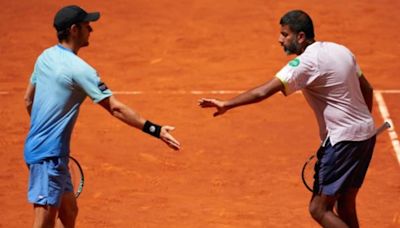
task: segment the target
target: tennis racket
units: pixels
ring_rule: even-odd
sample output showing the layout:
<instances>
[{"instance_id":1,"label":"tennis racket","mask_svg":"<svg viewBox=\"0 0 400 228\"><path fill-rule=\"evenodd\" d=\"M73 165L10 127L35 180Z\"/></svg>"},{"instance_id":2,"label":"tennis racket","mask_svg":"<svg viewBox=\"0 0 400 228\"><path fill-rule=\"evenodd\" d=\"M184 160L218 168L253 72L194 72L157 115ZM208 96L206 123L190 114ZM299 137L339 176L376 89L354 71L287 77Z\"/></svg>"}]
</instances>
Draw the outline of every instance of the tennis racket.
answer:
<instances>
[{"instance_id":1,"label":"tennis racket","mask_svg":"<svg viewBox=\"0 0 400 228\"><path fill-rule=\"evenodd\" d=\"M314 168L317 161L318 160L316 154L312 155L307 159L302 168L301 175L301 176L303 183L307 189L311 192L313 192L313 188L312 188L314 180L315 171ZM380 134L387 129L391 127L390 123L386 121L376 130L376 135L378 135Z\"/></svg>"},{"instance_id":2,"label":"tennis racket","mask_svg":"<svg viewBox=\"0 0 400 228\"><path fill-rule=\"evenodd\" d=\"M73 187L74 193L76 198L78 198L81 193L83 189L84 183L84 174L82 168L79 163L78 160L70 156L69 157L69 171L71 176L71 180Z\"/></svg>"}]
</instances>

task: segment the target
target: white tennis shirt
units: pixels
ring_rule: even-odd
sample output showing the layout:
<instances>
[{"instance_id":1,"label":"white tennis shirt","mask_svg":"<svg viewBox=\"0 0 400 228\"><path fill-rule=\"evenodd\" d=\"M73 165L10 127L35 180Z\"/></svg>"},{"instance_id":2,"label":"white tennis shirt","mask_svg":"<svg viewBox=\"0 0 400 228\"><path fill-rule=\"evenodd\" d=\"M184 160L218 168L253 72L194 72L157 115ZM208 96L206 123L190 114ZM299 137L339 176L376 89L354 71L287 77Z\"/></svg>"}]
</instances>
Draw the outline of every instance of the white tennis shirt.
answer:
<instances>
[{"instance_id":1,"label":"white tennis shirt","mask_svg":"<svg viewBox=\"0 0 400 228\"><path fill-rule=\"evenodd\" d=\"M286 65L275 76L280 79L285 86L284 94L287 96L297 90L301 90L316 116L319 125L320 135L322 141L328 136L332 145L342 141L361 141L372 137L375 133L374 121L369 111L362 94L360 87L359 78L361 71L357 63L353 54L345 46L330 42L315 42L308 46L304 52Z\"/></svg>"}]
</instances>

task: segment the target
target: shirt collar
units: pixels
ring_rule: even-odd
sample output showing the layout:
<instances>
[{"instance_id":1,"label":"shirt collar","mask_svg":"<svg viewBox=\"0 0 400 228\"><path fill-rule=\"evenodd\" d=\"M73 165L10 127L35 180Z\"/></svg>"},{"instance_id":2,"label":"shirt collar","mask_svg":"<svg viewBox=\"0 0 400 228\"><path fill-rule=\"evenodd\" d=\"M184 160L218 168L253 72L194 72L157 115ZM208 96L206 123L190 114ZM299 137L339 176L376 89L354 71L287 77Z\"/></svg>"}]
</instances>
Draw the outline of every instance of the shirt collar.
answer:
<instances>
[{"instance_id":1,"label":"shirt collar","mask_svg":"<svg viewBox=\"0 0 400 228\"><path fill-rule=\"evenodd\" d=\"M57 44L58 47L66 51L68 51L72 53L74 52L70 49L65 47L60 44Z\"/></svg>"}]
</instances>

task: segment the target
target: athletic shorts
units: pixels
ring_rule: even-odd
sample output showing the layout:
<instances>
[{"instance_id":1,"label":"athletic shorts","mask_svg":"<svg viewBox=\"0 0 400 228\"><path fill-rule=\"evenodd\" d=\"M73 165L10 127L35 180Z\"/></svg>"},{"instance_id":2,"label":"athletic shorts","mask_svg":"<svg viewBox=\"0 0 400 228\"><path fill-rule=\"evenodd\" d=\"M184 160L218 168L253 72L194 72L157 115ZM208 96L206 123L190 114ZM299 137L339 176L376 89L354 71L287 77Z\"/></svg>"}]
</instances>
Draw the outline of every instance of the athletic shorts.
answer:
<instances>
[{"instance_id":1,"label":"athletic shorts","mask_svg":"<svg viewBox=\"0 0 400 228\"><path fill-rule=\"evenodd\" d=\"M66 192L72 192L73 190L71 179L68 168L69 157L63 157L61 158L49 158L39 163L33 164L28 164L29 172L29 178L28 201L34 204L43 205L47 205L56 207L60 206L62 195Z\"/></svg>"},{"instance_id":2,"label":"athletic shorts","mask_svg":"<svg viewBox=\"0 0 400 228\"><path fill-rule=\"evenodd\" d=\"M320 147L317 153L318 160L315 166L314 186L313 190L314 194L322 194L332 196L343 193L349 188L360 188L364 180L374 149L376 139L375 135L369 139L357 142L353 141L346 141L340 142L332 146L329 139L326 141L325 145Z\"/></svg>"}]
</instances>

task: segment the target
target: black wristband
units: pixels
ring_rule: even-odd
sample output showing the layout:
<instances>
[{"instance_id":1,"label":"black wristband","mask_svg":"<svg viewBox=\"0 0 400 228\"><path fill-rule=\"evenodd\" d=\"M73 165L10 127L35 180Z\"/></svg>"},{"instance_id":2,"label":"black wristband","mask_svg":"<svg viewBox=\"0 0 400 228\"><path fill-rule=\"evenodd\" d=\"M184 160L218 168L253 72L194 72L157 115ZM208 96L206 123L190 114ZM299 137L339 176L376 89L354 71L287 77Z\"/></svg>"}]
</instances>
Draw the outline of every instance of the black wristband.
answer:
<instances>
[{"instance_id":1,"label":"black wristband","mask_svg":"<svg viewBox=\"0 0 400 228\"><path fill-rule=\"evenodd\" d=\"M160 138L161 126L158 125L151 122L147 120L145 123L143 128L142 131L151 135L157 138Z\"/></svg>"}]
</instances>

